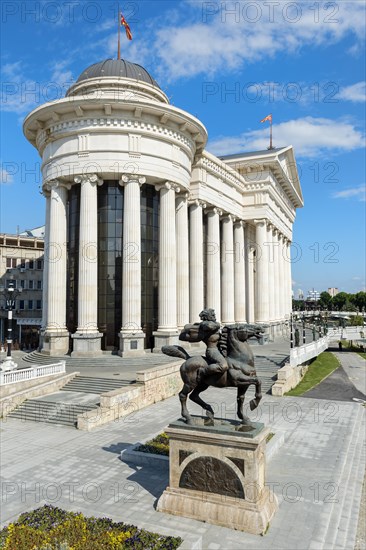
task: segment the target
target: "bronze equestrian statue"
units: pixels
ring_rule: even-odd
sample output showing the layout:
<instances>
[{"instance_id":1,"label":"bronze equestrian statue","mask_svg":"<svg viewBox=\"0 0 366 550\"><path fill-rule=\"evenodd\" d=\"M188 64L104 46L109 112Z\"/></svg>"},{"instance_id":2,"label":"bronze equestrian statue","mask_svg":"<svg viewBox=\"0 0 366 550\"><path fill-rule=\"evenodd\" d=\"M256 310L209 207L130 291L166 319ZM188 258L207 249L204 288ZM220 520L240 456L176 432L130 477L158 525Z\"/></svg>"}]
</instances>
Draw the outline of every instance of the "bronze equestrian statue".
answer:
<instances>
[{"instance_id":1,"label":"bronze equestrian statue","mask_svg":"<svg viewBox=\"0 0 366 550\"><path fill-rule=\"evenodd\" d=\"M190 356L182 346L162 346L162 352L170 356L186 359L179 369L184 385L179 395L183 416L187 424L192 424L192 419L187 408L187 395L193 401L204 408L208 417L213 418L214 412L211 406L203 401L200 397L200 393L206 390L209 386L220 387L237 387L237 415L244 424L250 424L250 419L244 415L243 408L246 391L251 385L255 385L255 398L250 401L250 409L254 410L258 405L261 399L261 382L256 375L254 364L254 357L247 340L253 336L259 339L264 331L263 325L239 324L226 325L221 329L219 324L216 320L214 309L205 309L200 313L201 323L186 324L178 339L188 342L204 342L207 347L205 356Z\"/></svg>"}]
</instances>

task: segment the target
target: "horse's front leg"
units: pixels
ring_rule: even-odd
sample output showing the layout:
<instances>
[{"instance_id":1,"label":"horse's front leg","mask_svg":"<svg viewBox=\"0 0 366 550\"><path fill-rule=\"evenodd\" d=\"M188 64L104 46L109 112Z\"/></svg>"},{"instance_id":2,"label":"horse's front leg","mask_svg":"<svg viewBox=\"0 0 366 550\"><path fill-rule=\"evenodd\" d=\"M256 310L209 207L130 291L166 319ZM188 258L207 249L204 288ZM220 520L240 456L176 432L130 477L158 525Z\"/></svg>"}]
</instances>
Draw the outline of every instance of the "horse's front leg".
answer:
<instances>
[{"instance_id":1,"label":"horse's front leg","mask_svg":"<svg viewBox=\"0 0 366 550\"><path fill-rule=\"evenodd\" d=\"M201 383L196 387L190 395L189 398L200 406L206 410L206 414L209 418L213 419L214 415L214 412L211 406L207 403L203 401L199 394L203 391L205 391L209 386L205 384Z\"/></svg>"},{"instance_id":2,"label":"horse's front leg","mask_svg":"<svg viewBox=\"0 0 366 550\"><path fill-rule=\"evenodd\" d=\"M186 421L187 424L192 424L192 419L187 408L187 398L188 394L192 391L192 388L189 384L185 383L180 393L179 392L179 397L181 405L181 412L182 416Z\"/></svg>"},{"instance_id":3,"label":"horse's front leg","mask_svg":"<svg viewBox=\"0 0 366 550\"><path fill-rule=\"evenodd\" d=\"M251 424L250 418L245 415L244 414L244 406L245 394L249 386L247 384L245 385L238 385L237 392L237 415L244 425L245 424Z\"/></svg>"},{"instance_id":4,"label":"horse's front leg","mask_svg":"<svg viewBox=\"0 0 366 550\"><path fill-rule=\"evenodd\" d=\"M262 397L261 388L261 382L258 378L256 379L255 380L255 398L250 401L250 409L253 410L258 407L259 403L260 402Z\"/></svg>"}]
</instances>

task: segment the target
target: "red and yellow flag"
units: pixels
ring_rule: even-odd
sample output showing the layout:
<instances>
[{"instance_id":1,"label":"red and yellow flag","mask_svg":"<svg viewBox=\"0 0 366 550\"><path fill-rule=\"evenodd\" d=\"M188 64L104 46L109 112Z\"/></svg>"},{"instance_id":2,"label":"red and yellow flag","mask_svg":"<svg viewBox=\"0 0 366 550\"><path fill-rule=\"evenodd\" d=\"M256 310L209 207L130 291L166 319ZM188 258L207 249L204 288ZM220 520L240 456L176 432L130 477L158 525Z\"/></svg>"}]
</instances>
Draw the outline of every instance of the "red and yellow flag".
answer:
<instances>
[{"instance_id":1,"label":"red and yellow flag","mask_svg":"<svg viewBox=\"0 0 366 550\"><path fill-rule=\"evenodd\" d=\"M121 12L121 18L120 22L122 26L124 26L127 38L129 39L127 40L132 40L132 35L131 30L127 22Z\"/></svg>"},{"instance_id":2,"label":"red and yellow flag","mask_svg":"<svg viewBox=\"0 0 366 550\"><path fill-rule=\"evenodd\" d=\"M270 121L272 124L272 114L269 114L269 115L265 117L265 118L260 121L262 123L266 121Z\"/></svg>"}]
</instances>

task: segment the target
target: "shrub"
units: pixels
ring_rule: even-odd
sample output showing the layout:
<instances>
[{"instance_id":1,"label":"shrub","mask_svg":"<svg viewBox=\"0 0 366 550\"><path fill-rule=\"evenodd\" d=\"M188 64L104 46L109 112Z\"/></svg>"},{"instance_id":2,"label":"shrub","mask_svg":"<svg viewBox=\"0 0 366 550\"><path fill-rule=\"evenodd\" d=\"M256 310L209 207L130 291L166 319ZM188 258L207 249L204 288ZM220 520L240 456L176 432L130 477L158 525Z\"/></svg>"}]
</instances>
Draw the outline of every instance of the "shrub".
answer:
<instances>
[{"instance_id":1,"label":"shrub","mask_svg":"<svg viewBox=\"0 0 366 550\"><path fill-rule=\"evenodd\" d=\"M46 505L33 511L21 515L16 522L9 525L0 531L0 548L7 550L131 550L175 550L183 541L178 537L167 537L152 533L124 523L116 523L108 518L85 517L80 513L70 512L51 506Z\"/></svg>"},{"instance_id":2,"label":"shrub","mask_svg":"<svg viewBox=\"0 0 366 550\"><path fill-rule=\"evenodd\" d=\"M155 454L169 456L169 438L165 432L163 432L151 440L140 446L135 449L136 451Z\"/></svg>"}]
</instances>

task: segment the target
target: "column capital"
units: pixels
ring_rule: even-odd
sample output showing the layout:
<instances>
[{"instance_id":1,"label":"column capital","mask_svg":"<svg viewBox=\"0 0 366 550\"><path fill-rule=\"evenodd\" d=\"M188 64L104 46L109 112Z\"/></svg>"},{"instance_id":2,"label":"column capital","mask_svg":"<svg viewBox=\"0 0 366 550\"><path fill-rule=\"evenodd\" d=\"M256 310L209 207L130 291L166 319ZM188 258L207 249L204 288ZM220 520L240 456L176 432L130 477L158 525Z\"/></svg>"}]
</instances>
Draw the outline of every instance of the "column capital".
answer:
<instances>
[{"instance_id":1,"label":"column capital","mask_svg":"<svg viewBox=\"0 0 366 550\"><path fill-rule=\"evenodd\" d=\"M266 224L266 219L254 219L253 222L256 226L265 226Z\"/></svg>"},{"instance_id":2,"label":"column capital","mask_svg":"<svg viewBox=\"0 0 366 550\"><path fill-rule=\"evenodd\" d=\"M234 222L234 227L240 227L245 228L246 224L247 223L243 220L237 219Z\"/></svg>"},{"instance_id":3,"label":"column capital","mask_svg":"<svg viewBox=\"0 0 366 550\"><path fill-rule=\"evenodd\" d=\"M204 210L206 207L206 202L200 199L194 199L189 201L189 206L195 206L202 207Z\"/></svg>"},{"instance_id":4,"label":"column capital","mask_svg":"<svg viewBox=\"0 0 366 550\"><path fill-rule=\"evenodd\" d=\"M141 187L145 182L146 184L146 177L144 176L140 176L137 174L123 174L120 180L119 181L119 185L123 186L130 182L137 182Z\"/></svg>"},{"instance_id":5,"label":"column capital","mask_svg":"<svg viewBox=\"0 0 366 550\"><path fill-rule=\"evenodd\" d=\"M229 219L228 220L233 222L234 223L236 219L237 218L233 215L229 213L225 212L224 211L221 215L221 221Z\"/></svg>"},{"instance_id":6,"label":"column capital","mask_svg":"<svg viewBox=\"0 0 366 550\"><path fill-rule=\"evenodd\" d=\"M204 212L208 215L213 214L217 214L220 216L222 216L222 210L215 206L213 206L207 205L207 206Z\"/></svg>"},{"instance_id":7,"label":"column capital","mask_svg":"<svg viewBox=\"0 0 366 550\"><path fill-rule=\"evenodd\" d=\"M46 180L43 185L43 190L48 191L52 191L50 190L63 187L70 191L72 185L69 182L56 179L51 179L53 180Z\"/></svg>"},{"instance_id":8,"label":"column capital","mask_svg":"<svg viewBox=\"0 0 366 550\"><path fill-rule=\"evenodd\" d=\"M83 174L81 175L76 175L74 178L74 182L77 184L83 184L88 182L92 184L100 186L103 184L103 180L98 177L97 174Z\"/></svg>"},{"instance_id":9,"label":"column capital","mask_svg":"<svg viewBox=\"0 0 366 550\"><path fill-rule=\"evenodd\" d=\"M180 193L180 189L179 185L173 182L165 181L167 182L156 184L155 187L156 191L159 191L163 189L170 190L172 189L176 194Z\"/></svg>"},{"instance_id":10,"label":"column capital","mask_svg":"<svg viewBox=\"0 0 366 550\"><path fill-rule=\"evenodd\" d=\"M179 199L185 199L187 202L190 196L188 191L185 190L183 191L176 192L176 198Z\"/></svg>"},{"instance_id":11,"label":"column capital","mask_svg":"<svg viewBox=\"0 0 366 550\"><path fill-rule=\"evenodd\" d=\"M278 228L273 225L272 226L272 233L275 237L279 232Z\"/></svg>"}]
</instances>

